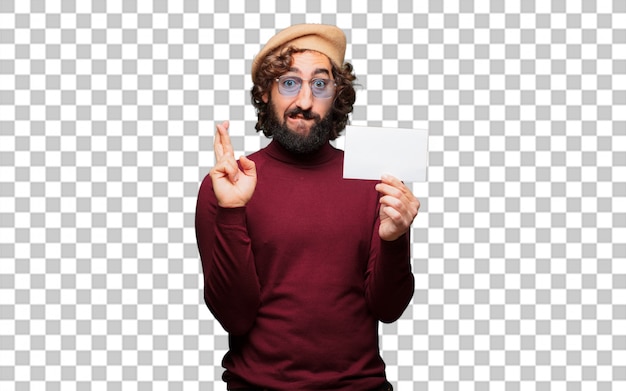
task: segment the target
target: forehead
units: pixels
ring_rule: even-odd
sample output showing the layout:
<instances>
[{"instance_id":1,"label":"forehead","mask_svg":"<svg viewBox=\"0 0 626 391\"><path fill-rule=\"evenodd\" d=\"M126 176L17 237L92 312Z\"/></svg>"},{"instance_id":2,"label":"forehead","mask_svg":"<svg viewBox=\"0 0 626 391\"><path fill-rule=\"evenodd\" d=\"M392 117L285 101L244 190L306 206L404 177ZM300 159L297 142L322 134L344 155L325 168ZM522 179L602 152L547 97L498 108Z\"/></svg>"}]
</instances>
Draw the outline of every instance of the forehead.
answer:
<instances>
[{"instance_id":1,"label":"forehead","mask_svg":"<svg viewBox=\"0 0 626 391\"><path fill-rule=\"evenodd\" d=\"M330 75L332 68L329 58L325 55L316 51L304 51L304 52L293 53L293 57L290 71L304 75L311 74L321 73L325 71Z\"/></svg>"}]
</instances>

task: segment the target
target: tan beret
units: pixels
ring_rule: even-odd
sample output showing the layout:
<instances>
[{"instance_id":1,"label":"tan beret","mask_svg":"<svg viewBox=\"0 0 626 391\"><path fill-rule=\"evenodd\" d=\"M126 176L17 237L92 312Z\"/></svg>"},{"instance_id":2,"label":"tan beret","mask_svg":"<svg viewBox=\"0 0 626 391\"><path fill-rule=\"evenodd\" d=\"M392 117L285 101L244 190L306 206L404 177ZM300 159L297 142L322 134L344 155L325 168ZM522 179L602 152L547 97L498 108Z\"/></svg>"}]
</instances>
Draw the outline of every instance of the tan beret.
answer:
<instances>
[{"instance_id":1,"label":"tan beret","mask_svg":"<svg viewBox=\"0 0 626 391\"><path fill-rule=\"evenodd\" d=\"M298 49L307 49L321 52L331 59L338 67L343 65L346 46L346 37L342 30L335 26L322 24L296 24L281 31L272 37L253 60L251 73L254 84L257 83L256 75L260 64L262 63L266 56L275 51L285 47L292 46Z\"/></svg>"}]
</instances>

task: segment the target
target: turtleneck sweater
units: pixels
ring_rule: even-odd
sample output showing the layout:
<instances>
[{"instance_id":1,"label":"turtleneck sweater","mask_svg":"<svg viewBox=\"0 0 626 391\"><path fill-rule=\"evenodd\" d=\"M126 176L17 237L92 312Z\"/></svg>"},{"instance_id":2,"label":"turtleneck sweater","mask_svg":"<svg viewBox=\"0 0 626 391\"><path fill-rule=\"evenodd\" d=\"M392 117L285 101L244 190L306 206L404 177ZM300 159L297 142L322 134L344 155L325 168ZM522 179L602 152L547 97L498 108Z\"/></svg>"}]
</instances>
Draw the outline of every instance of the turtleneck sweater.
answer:
<instances>
[{"instance_id":1,"label":"turtleneck sweater","mask_svg":"<svg viewBox=\"0 0 626 391\"><path fill-rule=\"evenodd\" d=\"M196 234L204 275L204 296L207 306L229 335L229 350L222 363L226 370L223 377L230 389L256 387L277 390L366 390L378 387L385 382L385 365L379 353L378 322L393 322L401 316L413 295L414 281L410 261L410 242L408 233L394 241L384 241L378 236L379 216L379 198L374 181L342 179L343 152L327 144L315 153L303 156L292 154L274 142L248 157L256 163L258 180L254 195L245 207L226 209L218 206L209 175L205 177L200 187L196 212Z\"/></svg>"}]
</instances>

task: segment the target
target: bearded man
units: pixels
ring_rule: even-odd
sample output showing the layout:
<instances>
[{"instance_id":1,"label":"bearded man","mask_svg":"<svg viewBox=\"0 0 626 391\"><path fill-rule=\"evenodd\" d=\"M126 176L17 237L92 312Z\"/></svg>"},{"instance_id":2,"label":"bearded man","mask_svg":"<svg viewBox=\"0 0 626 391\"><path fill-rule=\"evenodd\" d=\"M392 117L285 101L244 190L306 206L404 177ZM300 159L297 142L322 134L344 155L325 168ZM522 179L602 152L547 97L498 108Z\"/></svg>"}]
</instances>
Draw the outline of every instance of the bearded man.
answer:
<instances>
[{"instance_id":1,"label":"bearded man","mask_svg":"<svg viewBox=\"0 0 626 391\"><path fill-rule=\"evenodd\" d=\"M256 129L272 140L268 146L248 156L235 159L228 133L228 121L217 125L214 142L215 165L200 186L196 214L196 234L204 275L204 299L211 312L229 334L229 350L223 361L225 381L229 390L393 390L385 375L385 365L379 353L378 322L393 322L402 315L413 295L414 281L410 261L410 227L418 212L419 202L409 189L395 177L383 176L380 181L342 179L343 152L330 144L346 127L355 99L353 66L344 61L346 38L341 29L331 25L303 24L289 27L271 38L254 60L252 66L252 100L258 115Z\"/></svg>"}]
</instances>

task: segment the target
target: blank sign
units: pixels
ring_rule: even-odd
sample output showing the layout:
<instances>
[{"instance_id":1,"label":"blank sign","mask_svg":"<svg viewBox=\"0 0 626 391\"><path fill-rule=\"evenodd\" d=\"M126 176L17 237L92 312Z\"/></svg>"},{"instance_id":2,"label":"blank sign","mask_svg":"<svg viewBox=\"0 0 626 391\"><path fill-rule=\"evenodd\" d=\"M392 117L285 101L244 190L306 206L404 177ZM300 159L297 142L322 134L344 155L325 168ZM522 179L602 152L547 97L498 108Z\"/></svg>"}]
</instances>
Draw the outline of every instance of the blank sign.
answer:
<instances>
[{"instance_id":1,"label":"blank sign","mask_svg":"<svg viewBox=\"0 0 626 391\"><path fill-rule=\"evenodd\" d=\"M418 129L386 128L382 127L346 126L344 149L345 151L343 177L347 179L362 179L379 180L383 174L390 174L406 182L425 182L427 177L428 151L428 134L426 130Z\"/></svg>"}]
</instances>

